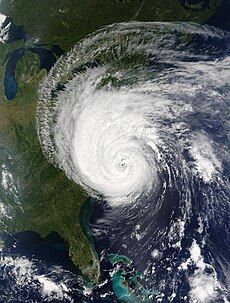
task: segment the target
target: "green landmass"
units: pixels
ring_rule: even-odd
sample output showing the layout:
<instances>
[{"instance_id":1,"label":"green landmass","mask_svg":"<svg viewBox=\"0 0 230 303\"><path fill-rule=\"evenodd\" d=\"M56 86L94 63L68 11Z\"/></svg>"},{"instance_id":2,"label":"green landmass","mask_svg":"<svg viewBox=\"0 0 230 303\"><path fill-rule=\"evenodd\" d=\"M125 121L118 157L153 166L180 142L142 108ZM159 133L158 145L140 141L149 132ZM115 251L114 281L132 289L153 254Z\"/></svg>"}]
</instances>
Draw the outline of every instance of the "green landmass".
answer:
<instances>
[{"instance_id":1,"label":"green landmass","mask_svg":"<svg viewBox=\"0 0 230 303\"><path fill-rule=\"evenodd\" d=\"M7 216L2 217L2 227L5 231L15 233L23 231L34 231L44 237L52 232L56 232L68 243L69 249L69 253L73 261L81 270L85 275L94 281L97 281L99 276L99 269L97 260L91 250L90 243L86 240L79 223L79 214L81 205L85 201L86 196L82 189L68 179L63 172L56 168L46 160L41 150L35 127L35 121L38 84L45 74L44 70L40 71L38 57L34 54L27 52L18 64L16 75L20 89L14 101L10 102L5 101L0 103L0 166L2 173L0 178L2 179L5 170L12 178L7 180L10 188L6 190L5 188L1 187L0 194L1 200L9 209L9 214L12 215L12 219ZM1 100L5 99L1 90ZM12 188L16 189L12 194Z\"/></svg>"},{"instance_id":2,"label":"green landmass","mask_svg":"<svg viewBox=\"0 0 230 303\"><path fill-rule=\"evenodd\" d=\"M152 20L157 21L174 21L193 22L204 23L216 12L222 1L223 0L211 0L208 7L200 11L203 1L201 1L196 4L191 4L185 6L181 5L180 1L172 0L145 0L143 7L139 14L138 19L144 21L148 21ZM199 11L195 11L196 8Z\"/></svg>"},{"instance_id":3,"label":"green landmass","mask_svg":"<svg viewBox=\"0 0 230 303\"><path fill-rule=\"evenodd\" d=\"M116 22L131 20L150 21L193 21L204 23L214 14L222 0L211 0L208 8L201 10L201 3L184 8L177 0L126 0L122 1L112 0L1 0L0 7L0 12L11 17L16 25L22 25L28 36L28 41L21 41L8 44L1 44L0 49L0 175L2 186L0 190L0 201L4 206L6 215L2 215L0 232L4 231L15 233L28 230L38 232L43 238L52 232L57 232L66 242L69 248L69 253L73 261L81 270L84 275L96 283L99 278L99 262L93 251L91 243L83 233L80 222L80 209L87 197L81 188L68 179L65 174L47 161L41 150L35 127L35 120L37 100L37 90L39 83L46 74L45 70L39 70L39 60L37 55L27 52L17 64L16 73L19 89L17 96L10 102L6 100L4 93L3 80L6 64L5 60L8 54L21 47L30 47L36 43L50 45L55 44L60 46L65 52L71 49L75 43L102 26ZM4 175L8 178L9 188L4 187ZM200 12L193 12L197 8Z\"/></svg>"},{"instance_id":4,"label":"green landmass","mask_svg":"<svg viewBox=\"0 0 230 303\"><path fill-rule=\"evenodd\" d=\"M30 37L36 39L41 43L59 44L63 50L68 50L78 41L102 26L116 22L120 22L129 20L152 21L188 21L204 23L212 16L220 5L222 0L210 0L209 7L195 13L194 9L200 9L203 2L202 0L196 4L189 5L185 8L178 0L125 0L121 1L115 0L41 0L10 0L1 0L1 12L6 15L12 17L16 25L23 25L24 29Z\"/></svg>"}]
</instances>

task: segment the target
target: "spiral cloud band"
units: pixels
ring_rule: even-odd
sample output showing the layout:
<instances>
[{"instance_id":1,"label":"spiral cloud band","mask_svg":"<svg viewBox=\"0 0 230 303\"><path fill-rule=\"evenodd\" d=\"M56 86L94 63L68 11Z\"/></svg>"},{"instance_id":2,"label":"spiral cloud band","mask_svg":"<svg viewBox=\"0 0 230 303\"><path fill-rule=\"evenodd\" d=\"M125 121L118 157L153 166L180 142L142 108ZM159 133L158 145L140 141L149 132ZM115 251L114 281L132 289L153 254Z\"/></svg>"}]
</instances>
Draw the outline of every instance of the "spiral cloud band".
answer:
<instances>
[{"instance_id":1,"label":"spiral cloud band","mask_svg":"<svg viewBox=\"0 0 230 303\"><path fill-rule=\"evenodd\" d=\"M218 93L219 86L227 85L228 77L229 57L219 60L220 50L217 43L210 51L202 48L202 39L213 41L218 39L227 40L227 33L208 27L199 27L195 25L174 23L141 23L133 22L112 25L100 30L77 44L70 53L62 57L42 84L39 93L40 99L37 114L37 129L44 153L53 163L65 171L66 175L79 184L92 196L102 198L115 205L136 201L142 197L149 197L163 181L165 174L170 179L177 173L194 174L208 182L221 170L221 164L215 155L215 145L212 146L210 137L196 121L196 115L210 109L209 114L214 115L213 107L223 98ZM201 137L208 142L209 152L198 154L193 151L198 150L195 142ZM201 166L206 161L213 170L205 173L206 166ZM193 50L199 44L199 51Z\"/></svg>"}]
</instances>

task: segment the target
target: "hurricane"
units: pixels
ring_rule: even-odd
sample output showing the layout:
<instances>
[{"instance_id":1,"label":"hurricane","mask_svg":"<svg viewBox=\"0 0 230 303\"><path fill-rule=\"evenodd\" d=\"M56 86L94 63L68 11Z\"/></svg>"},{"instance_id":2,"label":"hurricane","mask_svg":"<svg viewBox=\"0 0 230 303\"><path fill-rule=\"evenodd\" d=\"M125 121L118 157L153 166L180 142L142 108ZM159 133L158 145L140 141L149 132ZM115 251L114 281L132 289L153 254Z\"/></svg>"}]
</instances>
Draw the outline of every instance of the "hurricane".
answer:
<instances>
[{"instance_id":1,"label":"hurricane","mask_svg":"<svg viewBox=\"0 0 230 303\"><path fill-rule=\"evenodd\" d=\"M68 177L82 187L88 195L104 205L103 218L91 224L95 238L107 235L112 243L117 243L116 253L125 254L132 258L142 272L148 289L158 284L158 290L166 295L161 297L164 303L178 295L178 302L185 302L189 292L190 302L227 302L229 282L227 261L229 256L226 252L229 248L227 223L226 219L229 215L229 113L230 37L229 33L207 25L203 26L191 23L130 22L113 24L99 30L82 40L68 53L62 56L40 86L37 113L37 130L43 152L53 164L63 170ZM222 237L218 247L213 246L212 237L217 238L221 233ZM111 252L116 248L112 245L100 250ZM218 258L214 257L218 250ZM107 234L112 230L111 237Z\"/></svg>"}]
</instances>

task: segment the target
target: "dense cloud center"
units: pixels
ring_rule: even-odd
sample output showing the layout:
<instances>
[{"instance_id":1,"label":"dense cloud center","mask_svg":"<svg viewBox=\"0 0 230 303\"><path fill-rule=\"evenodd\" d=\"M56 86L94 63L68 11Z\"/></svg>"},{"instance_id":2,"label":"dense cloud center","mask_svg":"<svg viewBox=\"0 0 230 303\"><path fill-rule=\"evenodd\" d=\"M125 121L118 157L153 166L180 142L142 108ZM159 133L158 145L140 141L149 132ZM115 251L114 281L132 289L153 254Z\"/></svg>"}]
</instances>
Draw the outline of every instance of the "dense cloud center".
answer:
<instances>
[{"instance_id":1,"label":"dense cloud center","mask_svg":"<svg viewBox=\"0 0 230 303\"><path fill-rule=\"evenodd\" d=\"M152 155L153 151L149 148L146 136L146 129L150 130L151 126L147 118L149 110L150 100L143 102L144 95L125 92L100 90L96 92L95 87L86 86L75 100L75 94L70 93L67 98L72 110L70 114L62 104L59 108L59 118L57 123L56 138L56 145L60 146L59 130L61 126L63 133L68 132L73 129L72 135L69 139L70 151L74 166L74 174L76 181L84 184L88 190L103 196L108 200L118 203L122 201L132 201L143 194L149 194L156 178L156 171Z\"/></svg>"}]
</instances>

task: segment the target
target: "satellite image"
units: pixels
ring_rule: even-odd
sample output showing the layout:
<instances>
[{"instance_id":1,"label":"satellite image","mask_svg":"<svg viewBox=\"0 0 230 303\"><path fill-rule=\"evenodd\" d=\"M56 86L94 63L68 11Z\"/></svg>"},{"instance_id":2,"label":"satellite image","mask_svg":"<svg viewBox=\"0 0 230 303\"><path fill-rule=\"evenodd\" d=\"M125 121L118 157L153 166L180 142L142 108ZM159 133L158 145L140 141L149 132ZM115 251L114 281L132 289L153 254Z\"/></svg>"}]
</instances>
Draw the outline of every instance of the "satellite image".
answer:
<instances>
[{"instance_id":1,"label":"satellite image","mask_svg":"<svg viewBox=\"0 0 230 303\"><path fill-rule=\"evenodd\" d=\"M0 303L226 303L230 302L230 65L230 0L0 0L0 262Z\"/></svg>"}]
</instances>

